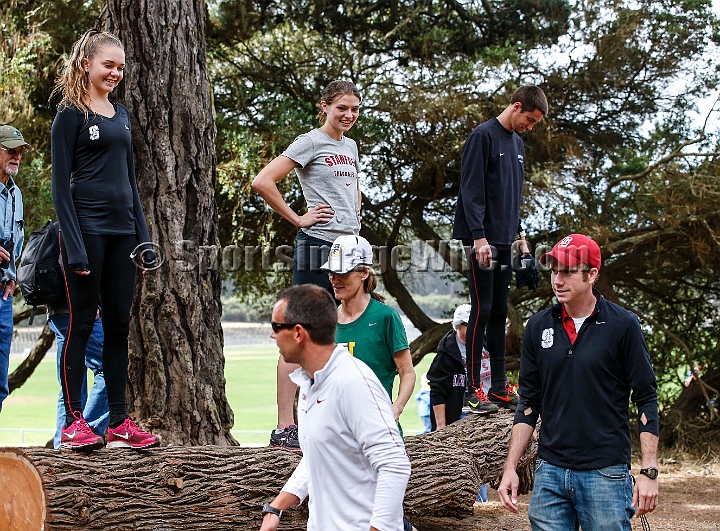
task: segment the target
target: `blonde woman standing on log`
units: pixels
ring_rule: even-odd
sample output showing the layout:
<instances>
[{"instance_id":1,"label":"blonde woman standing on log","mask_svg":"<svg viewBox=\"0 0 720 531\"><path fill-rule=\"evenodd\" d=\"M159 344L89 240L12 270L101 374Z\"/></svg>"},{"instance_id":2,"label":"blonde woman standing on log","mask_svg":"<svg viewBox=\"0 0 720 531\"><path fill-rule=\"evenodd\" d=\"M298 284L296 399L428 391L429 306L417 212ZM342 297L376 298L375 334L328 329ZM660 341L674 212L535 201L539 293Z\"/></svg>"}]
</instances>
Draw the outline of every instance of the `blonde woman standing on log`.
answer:
<instances>
[{"instance_id":1,"label":"blonde woman standing on log","mask_svg":"<svg viewBox=\"0 0 720 531\"><path fill-rule=\"evenodd\" d=\"M61 225L60 247L69 308L69 325L60 365L60 378L66 413L66 423L61 436L61 448L86 451L103 447L103 438L93 433L82 415L81 388L86 375L84 359L86 346L94 324L98 303L102 308L102 321L105 338L102 357L110 412L107 447L148 448L159 444L158 437L142 430L128 417L126 409L126 391L130 313L134 293L135 269L131 253L140 250L141 268L150 267L155 259L149 247L136 248L150 239L136 184L129 113L125 106L109 100L110 94L123 78L125 55L122 43L112 34L89 29L73 46L71 54L58 77L53 94L61 94L61 99L52 127L52 189L54 205Z\"/></svg>"}]
</instances>

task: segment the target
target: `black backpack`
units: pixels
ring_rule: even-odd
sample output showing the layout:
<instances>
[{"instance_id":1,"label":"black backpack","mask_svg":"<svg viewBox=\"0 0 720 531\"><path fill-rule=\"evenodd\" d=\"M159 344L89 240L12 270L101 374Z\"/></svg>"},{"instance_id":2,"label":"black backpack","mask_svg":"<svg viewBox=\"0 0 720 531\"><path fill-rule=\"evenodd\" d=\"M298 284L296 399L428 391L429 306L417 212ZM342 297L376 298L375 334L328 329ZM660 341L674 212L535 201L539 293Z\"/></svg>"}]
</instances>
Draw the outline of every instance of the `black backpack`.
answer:
<instances>
[{"instance_id":1,"label":"black backpack","mask_svg":"<svg viewBox=\"0 0 720 531\"><path fill-rule=\"evenodd\" d=\"M59 259L60 255L59 236L59 223L48 220L41 228L33 232L26 243L17 272L17 281L26 303L34 307L30 319L30 325L34 317L37 306L49 304L66 304L66 292L63 274Z\"/></svg>"}]
</instances>

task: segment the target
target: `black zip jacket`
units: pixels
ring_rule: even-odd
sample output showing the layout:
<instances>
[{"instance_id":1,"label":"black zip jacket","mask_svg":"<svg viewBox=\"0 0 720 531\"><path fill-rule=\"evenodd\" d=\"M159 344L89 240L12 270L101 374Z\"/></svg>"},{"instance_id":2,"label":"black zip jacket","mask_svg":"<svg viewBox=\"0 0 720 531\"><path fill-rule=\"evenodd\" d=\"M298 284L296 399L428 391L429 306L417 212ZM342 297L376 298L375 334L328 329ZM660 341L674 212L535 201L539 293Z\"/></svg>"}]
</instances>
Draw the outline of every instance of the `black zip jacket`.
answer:
<instances>
[{"instance_id":1,"label":"black zip jacket","mask_svg":"<svg viewBox=\"0 0 720 531\"><path fill-rule=\"evenodd\" d=\"M457 204L452 237L466 242L485 237L491 245L501 248L509 248L521 230L520 217L520 209L524 177L524 145L519 135L505 129L497 119L493 118L477 127L469 136L463 147L461 163L461 181Z\"/></svg>"},{"instance_id":2,"label":"black zip jacket","mask_svg":"<svg viewBox=\"0 0 720 531\"><path fill-rule=\"evenodd\" d=\"M588 470L622 463L631 464L631 442L629 420L629 399L637 406L639 431L658 434L658 413L655 376L638 317L604 298L595 290L597 301L594 313L586 319L572 345L563 325L559 303L529 319L524 335L520 372L520 399L514 422L535 426L539 415L542 419L538 456L554 465L571 469Z\"/></svg>"},{"instance_id":3,"label":"black zip jacket","mask_svg":"<svg viewBox=\"0 0 720 531\"><path fill-rule=\"evenodd\" d=\"M427 373L430 386L431 424L433 432L437 427L432 405L446 404L446 425L460 419L466 386L466 370L456 340L457 335L455 331L450 331L439 342L437 353Z\"/></svg>"}]
</instances>

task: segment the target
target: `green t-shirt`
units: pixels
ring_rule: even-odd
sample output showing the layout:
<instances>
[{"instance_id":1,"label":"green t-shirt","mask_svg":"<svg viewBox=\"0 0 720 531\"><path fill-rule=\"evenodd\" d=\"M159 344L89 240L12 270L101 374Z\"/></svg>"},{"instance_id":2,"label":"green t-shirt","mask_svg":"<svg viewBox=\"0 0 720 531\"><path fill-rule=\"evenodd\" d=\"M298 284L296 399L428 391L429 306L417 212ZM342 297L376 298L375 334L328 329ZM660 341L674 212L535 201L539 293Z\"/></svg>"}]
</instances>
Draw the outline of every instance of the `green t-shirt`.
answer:
<instances>
[{"instance_id":1,"label":"green t-shirt","mask_svg":"<svg viewBox=\"0 0 720 531\"><path fill-rule=\"evenodd\" d=\"M395 376L397 372L394 357L397 352L409 348L406 333L399 315L394 309L372 298L369 305L360 317L351 323L347 324L337 324L336 343L345 345L350 353L368 365L378 378L392 400L392 389Z\"/></svg>"}]
</instances>

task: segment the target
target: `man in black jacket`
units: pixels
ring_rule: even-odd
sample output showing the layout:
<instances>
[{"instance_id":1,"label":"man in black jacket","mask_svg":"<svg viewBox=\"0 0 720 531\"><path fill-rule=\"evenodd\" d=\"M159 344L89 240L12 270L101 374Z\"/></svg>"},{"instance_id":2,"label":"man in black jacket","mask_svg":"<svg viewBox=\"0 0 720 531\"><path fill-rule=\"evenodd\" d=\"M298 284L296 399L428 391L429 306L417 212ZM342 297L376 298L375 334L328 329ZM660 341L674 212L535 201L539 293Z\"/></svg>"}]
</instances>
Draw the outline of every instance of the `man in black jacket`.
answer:
<instances>
[{"instance_id":1,"label":"man in black jacket","mask_svg":"<svg viewBox=\"0 0 720 531\"><path fill-rule=\"evenodd\" d=\"M520 208L524 178L524 145L518 134L532 129L548 112L547 100L542 90L534 86L521 86L512 96L510 105L498 116L478 126L468 138L463 148L461 164L461 180L452 238L460 239L467 251L469 267L468 277L472 309L468 324L468 376L471 390L480 389L480 372L483 342L486 336L490 357L492 384L488 396L490 400L502 406L515 409L518 397L507 384L505 365L505 330L507 315L507 302L511 277L511 248L515 240L519 239L519 250L523 255L530 254L520 222ZM471 395L466 403L472 408L480 405L481 401Z\"/></svg>"},{"instance_id":2,"label":"man in black jacket","mask_svg":"<svg viewBox=\"0 0 720 531\"><path fill-rule=\"evenodd\" d=\"M630 531L630 517L653 511L658 503L657 468L658 414L655 377L638 318L623 308L606 300L593 288L601 267L601 252L596 242L584 235L572 234L556 244L552 251L541 257L541 263L551 266L551 283L559 304L537 314L529 320L524 334L520 373L520 400L516 412L508 454L499 490L501 502L505 508L517 513L518 478L516 466L533 433L538 417L542 417L535 480L528 515L534 531L573 529L612 531ZM631 398L637 408L642 456L641 471L634 488L629 470L632 459L628 403Z\"/></svg>"},{"instance_id":3,"label":"man in black jacket","mask_svg":"<svg viewBox=\"0 0 720 531\"><path fill-rule=\"evenodd\" d=\"M455 310L452 323L454 328L444 336L438 346L437 353L427 373L430 386L431 422L432 432L460 419L463 412L481 414L489 414L497 411L498 407L490 402L484 394L480 395L480 406L463 410L464 399L467 392L466 345L467 324L471 309L470 304L462 304ZM484 369L481 373L481 379L490 378L489 360L485 360ZM482 393L482 382L480 389Z\"/></svg>"}]
</instances>

